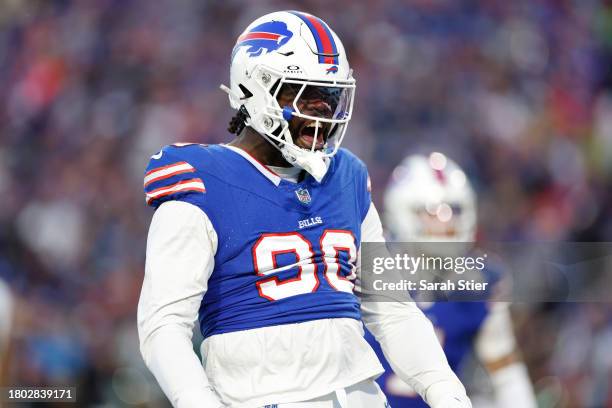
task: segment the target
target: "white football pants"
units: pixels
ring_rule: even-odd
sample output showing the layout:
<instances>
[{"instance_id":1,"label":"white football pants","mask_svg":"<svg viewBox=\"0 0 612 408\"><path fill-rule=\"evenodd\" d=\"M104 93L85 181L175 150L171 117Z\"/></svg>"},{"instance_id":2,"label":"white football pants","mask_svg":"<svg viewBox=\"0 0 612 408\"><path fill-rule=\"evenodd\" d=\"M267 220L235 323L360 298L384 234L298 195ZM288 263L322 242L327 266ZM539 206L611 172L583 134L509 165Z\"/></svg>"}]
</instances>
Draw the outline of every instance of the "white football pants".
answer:
<instances>
[{"instance_id":1,"label":"white football pants","mask_svg":"<svg viewBox=\"0 0 612 408\"><path fill-rule=\"evenodd\" d=\"M384 394L376 382L372 379L368 379L353 385L319 397L307 401L299 402L271 404L267 405L261 408L385 408L390 407Z\"/></svg>"}]
</instances>

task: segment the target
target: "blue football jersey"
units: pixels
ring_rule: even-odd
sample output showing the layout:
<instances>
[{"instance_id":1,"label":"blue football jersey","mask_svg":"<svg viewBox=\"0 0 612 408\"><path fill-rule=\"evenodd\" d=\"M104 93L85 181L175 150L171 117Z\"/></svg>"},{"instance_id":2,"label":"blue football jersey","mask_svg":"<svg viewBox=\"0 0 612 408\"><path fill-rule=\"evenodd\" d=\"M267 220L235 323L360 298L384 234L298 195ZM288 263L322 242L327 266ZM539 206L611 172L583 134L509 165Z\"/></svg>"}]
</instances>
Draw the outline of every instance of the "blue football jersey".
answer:
<instances>
[{"instance_id":1,"label":"blue football jersey","mask_svg":"<svg viewBox=\"0 0 612 408\"><path fill-rule=\"evenodd\" d=\"M145 191L147 203L155 208L169 200L185 201L197 206L207 214L219 238L214 267L199 312L200 327L204 338L221 333L328 318L346 318L361 319L359 301L352 291L356 259L361 239L361 224L370 206L367 171L363 163L348 151L341 148L330 161L328 171L320 183L307 174L298 184L284 180L243 151L229 146L188 144L167 146L151 158L145 174Z\"/></svg>"},{"instance_id":2,"label":"blue football jersey","mask_svg":"<svg viewBox=\"0 0 612 408\"><path fill-rule=\"evenodd\" d=\"M473 341L488 313L488 306L486 302L432 302L418 304L422 311L432 322L452 370L456 373L461 372L462 364L472 348ZM392 408L427 408L428 406L420 397L395 374L383 354L380 346L371 333L367 330L366 339L375 351L385 370L384 374L379 377L377 381L385 393Z\"/></svg>"}]
</instances>

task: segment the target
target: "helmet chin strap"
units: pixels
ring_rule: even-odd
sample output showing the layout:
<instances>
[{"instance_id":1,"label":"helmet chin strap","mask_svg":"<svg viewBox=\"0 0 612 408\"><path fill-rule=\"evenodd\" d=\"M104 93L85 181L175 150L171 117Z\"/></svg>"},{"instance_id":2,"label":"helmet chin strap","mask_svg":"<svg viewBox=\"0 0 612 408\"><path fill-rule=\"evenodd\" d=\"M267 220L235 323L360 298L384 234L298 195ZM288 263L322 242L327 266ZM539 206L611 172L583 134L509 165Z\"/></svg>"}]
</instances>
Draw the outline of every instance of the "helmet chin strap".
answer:
<instances>
[{"instance_id":1,"label":"helmet chin strap","mask_svg":"<svg viewBox=\"0 0 612 408\"><path fill-rule=\"evenodd\" d=\"M313 152L302 149L294 145L285 144L280 150L286 160L293 166L302 168L310 174L319 184L328 170L328 163L323 156L321 152L317 151Z\"/></svg>"},{"instance_id":2,"label":"helmet chin strap","mask_svg":"<svg viewBox=\"0 0 612 408\"><path fill-rule=\"evenodd\" d=\"M293 166L301 168L310 174L319 184L327 172L329 163L329 159L323 156L323 151L310 151L299 147L293 144L291 134L286 127L282 133L284 139L280 144L276 139L272 138L270 134L264 131L258 131L262 136L277 149L279 150L287 162Z\"/></svg>"}]
</instances>

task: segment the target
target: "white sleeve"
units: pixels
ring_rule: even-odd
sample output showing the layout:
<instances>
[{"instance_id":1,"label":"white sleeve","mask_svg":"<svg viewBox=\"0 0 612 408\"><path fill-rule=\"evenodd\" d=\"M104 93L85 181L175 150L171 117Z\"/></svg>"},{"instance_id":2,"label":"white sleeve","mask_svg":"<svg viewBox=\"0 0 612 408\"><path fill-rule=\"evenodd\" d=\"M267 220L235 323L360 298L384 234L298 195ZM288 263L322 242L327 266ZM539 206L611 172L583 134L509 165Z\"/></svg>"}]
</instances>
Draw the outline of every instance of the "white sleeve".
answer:
<instances>
[{"instance_id":1,"label":"white sleeve","mask_svg":"<svg viewBox=\"0 0 612 408\"><path fill-rule=\"evenodd\" d=\"M431 323L414 302L380 301L367 302L362 300L361 310L364 322L380 344L386 358L397 375L416 390L430 406L434 408L448 406L449 400L458 399L461 404L456 406L467 407L471 406L461 383L449 366L441 346L436 336ZM372 204L362 224L362 242L384 242L382 226L377 210Z\"/></svg>"},{"instance_id":2,"label":"white sleeve","mask_svg":"<svg viewBox=\"0 0 612 408\"><path fill-rule=\"evenodd\" d=\"M361 242L386 242L383 233L383 229L379 214L373 203L371 203L368 211L365 218L362 222L361 229Z\"/></svg>"},{"instance_id":3,"label":"white sleeve","mask_svg":"<svg viewBox=\"0 0 612 408\"><path fill-rule=\"evenodd\" d=\"M492 304L491 310L478 334L475 344L475 351L478 358L488 369L495 392L496 407L505 408L518 406L528 408L535 408L537 405L532 385L526 367L523 362L516 358L516 343L509 309L506 303L497 302Z\"/></svg>"},{"instance_id":4,"label":"white sleeve","mask_svg":"<svg viewBox=\"0 0 612 408\"><path fill-rule=\"evenodd\" d=\"M196 206L185 202L170 201L163 204L156 210L150 226L147 243L145 276L138 307L138 328L141 352L146 364L175 408L197 408L210 407L215 408L223 406L210 386L203 367L193 350L192 332L202 297L206 291L209 277L214 267L214 257L217 245L217 236L206 214Z\"/></svg>"}]
</instances>

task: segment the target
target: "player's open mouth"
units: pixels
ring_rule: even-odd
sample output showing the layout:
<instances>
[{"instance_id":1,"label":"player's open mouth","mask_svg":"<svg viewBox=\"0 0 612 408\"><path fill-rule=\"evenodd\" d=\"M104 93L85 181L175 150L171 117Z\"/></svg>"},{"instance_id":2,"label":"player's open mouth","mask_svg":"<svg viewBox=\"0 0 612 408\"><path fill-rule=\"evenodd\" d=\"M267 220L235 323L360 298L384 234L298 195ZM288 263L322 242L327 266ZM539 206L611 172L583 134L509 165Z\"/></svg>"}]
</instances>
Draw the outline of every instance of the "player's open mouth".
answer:
<instances>
[{"instance_id":1,"label":"player's open mouth","mask_svg":"<svg viewBox=\"0 0 612 408\"><path fill-rule=\"evenodd\" d=\"M326 128L323 124L319 123L317 132L317 123L314 121L309 121L302 126L299 131L299 136L295 142L295 144L302 148L311 150L314 139L315 133L317 133L317 139L315 149L320 150L324 148L326 139L327 139L326 134L328 130Z\"/></svg>"}]
</instances>

